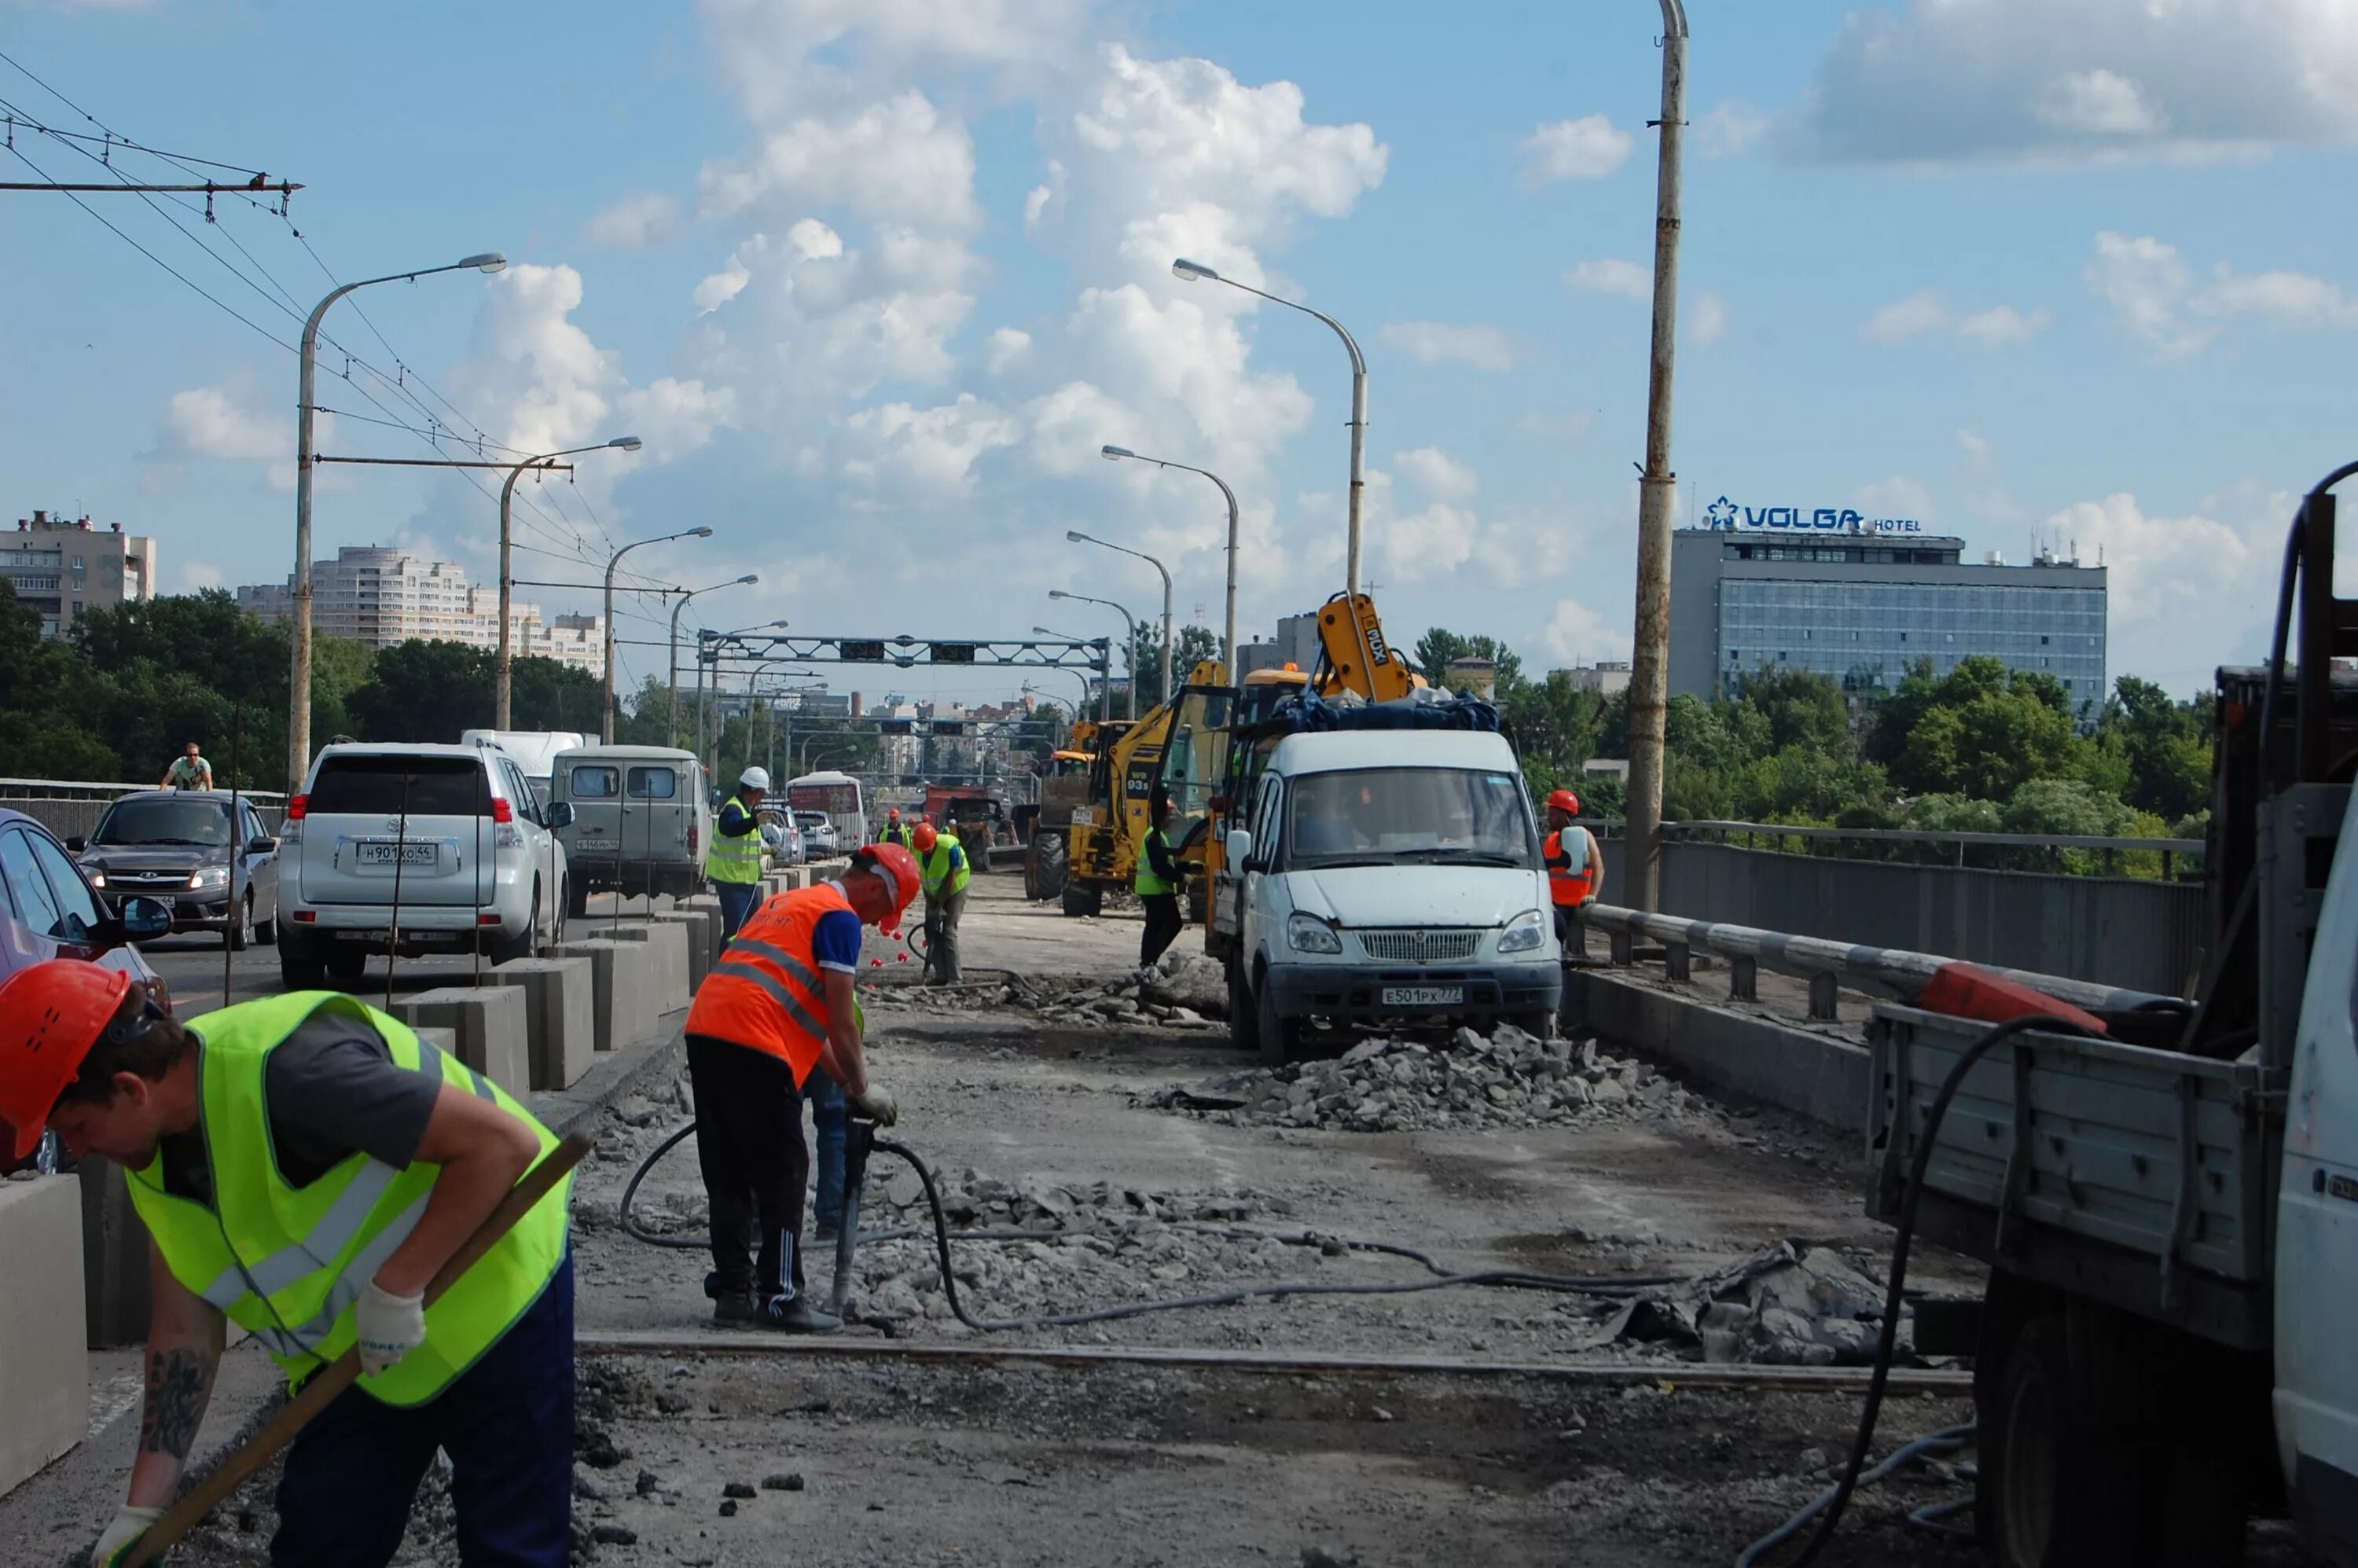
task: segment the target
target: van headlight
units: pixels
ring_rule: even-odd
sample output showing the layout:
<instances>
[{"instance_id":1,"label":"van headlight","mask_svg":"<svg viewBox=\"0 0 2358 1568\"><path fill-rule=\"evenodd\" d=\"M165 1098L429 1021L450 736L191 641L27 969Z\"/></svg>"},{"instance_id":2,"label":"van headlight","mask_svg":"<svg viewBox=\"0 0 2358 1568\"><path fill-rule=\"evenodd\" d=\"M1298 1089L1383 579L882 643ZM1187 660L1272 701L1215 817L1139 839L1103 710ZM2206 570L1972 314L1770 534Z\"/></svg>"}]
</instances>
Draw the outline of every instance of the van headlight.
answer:
<instances>
[{"instance_id":1,"label":"van headlight","mask_svg":"<svg viewBox=\"0 0 2358 1568\"><path fill-rule=\"evenodd\" d=\"M1289 916L1286 928L1288 946L1295 951L1318 954L1339 955L1343 949L1339 935L1332 925L1319 917L1304 912L1296 912Z\"/></svg>"},{"instance_id":2,"label":"van headlight","mask_svg":"<svg viewBox=\"0 0 2358 1568\"><path fill-rule=\"evenodd\" d=\"M1517 916L1505 926L1498 945L1498 951L1502 954L1517 953L1535 950L1544 946L1549 930L1540 911L1529 910Z\"/></svg>"}]
</instances>

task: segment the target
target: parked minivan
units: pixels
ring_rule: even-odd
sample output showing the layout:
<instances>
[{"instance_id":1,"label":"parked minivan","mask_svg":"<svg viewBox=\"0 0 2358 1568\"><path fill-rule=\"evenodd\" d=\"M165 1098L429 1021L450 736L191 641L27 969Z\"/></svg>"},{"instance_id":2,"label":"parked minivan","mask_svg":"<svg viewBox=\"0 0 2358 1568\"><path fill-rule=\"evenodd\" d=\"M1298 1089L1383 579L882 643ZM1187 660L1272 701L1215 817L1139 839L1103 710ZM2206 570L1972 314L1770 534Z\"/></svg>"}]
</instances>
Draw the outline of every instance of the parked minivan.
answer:
<instances>
[{"instance_id":1,"label":"parked minivan","mask_svg":"<svg viewBox=\"0 0 2358 1568\"><path fill-rule=\"evenodd\" d=\"M1481 1027L1508 1021L1545 1038L1560 1005L1563 980L1538 829L1513 749L1503 734L1449 730L1364 730L1286 734L1265 754L1244 825L1229 827L1217 899L1223 923L1238 933L1229 963L1231 1031L1238 1044L1278 1062L1307 1054L1309 1021L1461 1019Z\"/></svg>"},{"instance_id":2,"label":"parked minivan","mask_svg":"<svg viewBox=\"0 0 2358 1568\"><path fill-rule=\"evenodd\" d=\"M568 914L580 916L591 892L617 891L627 895L666 893L684 898L703 891L704 856L713 833L704 770L693 752L652 746L593 745L559 752L553 762L553 802L570 810L570 825L561 831L574 872Z\"/></svg>"},{"instance_id":3,"label":"parked minivan","mask_svg":"<svg viewBox=\"0 0 2358 1568\"><path fill-rule=\"evenodd\" d=\"M317 989L325 974L344 981L357 979L371 953L469 952L480 942L493 962L531 955L541 939L560 940L568 884L567 855L555 829L570 817L567 806L544 808L514 760L492 746L354 743L327 746L314 762L302 791L290 798L282 829L279 950L282 976L289 989Z\"/></svg>"}]
</instances>

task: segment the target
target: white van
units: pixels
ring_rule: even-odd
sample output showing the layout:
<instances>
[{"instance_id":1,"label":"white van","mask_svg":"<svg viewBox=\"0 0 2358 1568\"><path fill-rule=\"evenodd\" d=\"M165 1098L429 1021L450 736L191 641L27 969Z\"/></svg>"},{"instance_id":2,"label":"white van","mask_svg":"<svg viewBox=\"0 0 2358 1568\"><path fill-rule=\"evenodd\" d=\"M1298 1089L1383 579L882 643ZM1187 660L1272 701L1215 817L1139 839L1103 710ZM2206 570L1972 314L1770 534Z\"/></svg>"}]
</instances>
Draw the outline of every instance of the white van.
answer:
<instances>
[{"instance_id":1,"label":"white van","mask_svg":"<svg viewBox=\"0 0 2358 1568\"><path fill-rule=\"evenodd\" d=\"M560 752L553 759L553 800L570 808L571 819L562 834L574 871L569 915L582 916L590 892L618 891L626 895L665 893L683 898L704 891L704 859L714 832L704 769L693 752L637 745L590 745Z\"/></svg>"},{"instance_id":2,"label":"white van","mask_svg":"<svg viewBox=\"0 0 2358 1568\"><path fill-rule=\"evenodd\" d=\"M588 743L583 733L568 731L525 731L471 729L461 732L461 745L491 745L499 748L516 762L545 806L553 800L552 780L554 757L558 753Z\"/></svg>"},{"instance_id":3,"label":"white van","mask_svg":"<svg viewBox=\"0 0 2358 1568\"><path fill-rule=\"evenodd\" d=\"M1231 1030L1236 1042L1274 1063L1304 1055L1305 1024L1314 1018L1352 1021L1460 1019L1479 1027L1508 1021L1545 1038L1560 1006L1563 979L1538 828L1511 744L1497 732L1381 730L1293 733L1276 741L1260 771L1245 825L1228 829L1217 898L1238 921L1229 968Z\"/></svg>"}]
</instances>

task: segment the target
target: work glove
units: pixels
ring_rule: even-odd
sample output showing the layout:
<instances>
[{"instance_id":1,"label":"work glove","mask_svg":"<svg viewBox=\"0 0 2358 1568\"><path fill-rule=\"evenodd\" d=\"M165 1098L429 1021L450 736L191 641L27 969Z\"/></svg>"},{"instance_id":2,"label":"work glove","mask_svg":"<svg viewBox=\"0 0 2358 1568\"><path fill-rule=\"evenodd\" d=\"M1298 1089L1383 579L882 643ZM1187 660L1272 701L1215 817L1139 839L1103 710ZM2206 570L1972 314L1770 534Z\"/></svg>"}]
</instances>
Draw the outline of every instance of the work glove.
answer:
<instances>
[{"instance_id":1,"label":"work glove","mask_svg":"<svg viewBox=\"0 0 2358 1568\"><path fill-rule=\"evenodd\" d=\"M377 1375L390 1368L427 1339L422 1292L401 1297L384 1291L372 1281L364 1287L356 1307L357 1347L364 1375Z\"/></svg>"},{"instance_id":2,"label":"work glove","mask_svg":"<svg viewBox=\"0 0 2358 1568\"><path fill-rule=\"evenodd\" d=\"M125 1505L121 1506L92 1553L92 1568L113 1568L146 1530L155 1525L166 1511L161 1508L142 1508Z\"/></svg>"},{"instance_id":3,"label":"work glove","mask_svg":"<svg viewBox=\"0 0 2358 1568\"><path fill-rule=\"evenodd\" d=\"M899 1112L896 1099L871 1087L860 1095L848 1097L849 1107L862 1117L881 1127L890 1128L896 1125Z\"/></svg>"}]
</instances>

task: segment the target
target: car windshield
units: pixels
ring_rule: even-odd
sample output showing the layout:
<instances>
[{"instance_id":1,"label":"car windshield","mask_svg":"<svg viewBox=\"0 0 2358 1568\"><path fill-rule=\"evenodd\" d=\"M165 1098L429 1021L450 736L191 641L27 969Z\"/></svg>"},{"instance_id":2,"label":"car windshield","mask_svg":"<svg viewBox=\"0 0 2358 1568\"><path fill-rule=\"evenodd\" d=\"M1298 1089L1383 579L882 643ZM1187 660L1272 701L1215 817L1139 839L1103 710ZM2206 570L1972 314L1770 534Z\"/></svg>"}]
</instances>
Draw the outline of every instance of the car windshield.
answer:
<instances>
[{"instance_id":1,"label":"car windshield","mask_svg":"<svg viewBox=\"0 0 2358 1568\"><path fill-rule=\"evenodd\" d=\"M107 813L92 838L93 844L114 846L179 846L226 847L230 842L230 817L225 802L147 797L117 802Z\"/></svg>"},{"instance_id":2,"label":"car windshield","mask_svg":"<svg viewBox=\"0 0 2358 1568\"><path fill-rule=\"evenodd\" d=\"M1306 774L1292 781L1287 857L1290 868L1408 862L1533 868L1539 864L1538 849L1520 782L1513 773L1472 769L1377 768Z\"/></svg>"}]
</instances>

